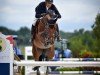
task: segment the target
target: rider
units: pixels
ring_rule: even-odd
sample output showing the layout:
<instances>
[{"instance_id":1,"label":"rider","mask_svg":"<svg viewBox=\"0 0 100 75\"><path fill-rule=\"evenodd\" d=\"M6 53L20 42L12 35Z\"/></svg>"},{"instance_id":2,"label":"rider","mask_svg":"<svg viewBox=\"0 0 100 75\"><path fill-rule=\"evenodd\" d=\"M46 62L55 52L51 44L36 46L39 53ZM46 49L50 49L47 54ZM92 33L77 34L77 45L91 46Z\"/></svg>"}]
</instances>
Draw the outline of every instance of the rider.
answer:
<instances>
[{"instance_id":1,"label":"rider","mask_svg":"<svg viewBox=\"0 0 100 75\"><path fill-rule=\"evenodd\" d=\"M44 16L44 14L48 12L48 10L52 10L55 14L56 16L57 14L57 19L54 21L56 22L58 18L61 18L61 16L55 5L53 4L53 0L45 0L45 1L40 3L35 9L36 15L35 13L35 17L39 19L40 18ZM32 24L31 33L33 35L32 38L32 42L34 40L35 36L35 26L38 20L37 20L35 24ZM57 24L57 31L56 29L57 33L57 40L60 40L59 35L59 29ZM48 19L48 20L52 19L49 17L51 16L47 14L46 16Z\"/></svg>"}]
</instances>

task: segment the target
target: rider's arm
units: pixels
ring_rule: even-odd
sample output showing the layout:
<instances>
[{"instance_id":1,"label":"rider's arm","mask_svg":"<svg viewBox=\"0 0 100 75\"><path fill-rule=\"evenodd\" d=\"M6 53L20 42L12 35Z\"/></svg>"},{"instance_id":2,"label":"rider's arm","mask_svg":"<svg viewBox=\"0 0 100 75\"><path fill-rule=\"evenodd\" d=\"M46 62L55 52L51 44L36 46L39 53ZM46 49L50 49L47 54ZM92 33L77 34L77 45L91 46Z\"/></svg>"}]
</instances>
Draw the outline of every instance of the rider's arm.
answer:
<instances>
[{"instance_id":1,"label":"rider's arm","mask_svg":"<svg viewBox=\"0 0 100 75\"><path fill-rule=\"evenodd\" d=\"M61 18L61 16L58 10L55 5L53 5L53 9L54 9L56 15L58 15L58 18Z\"/></svg>"},{"instance_id":2,"label":"rider's arm","mask_svg":"<svg viewBox=\"0 0 100 75\"><path fill-rule=\"evenodd\" d=\"M36 14L35 15L36 19L37 18L43 17L43 13L45 13L44 8L45 10L44 6L44 2L41 2L35 9Z\"/></svg>"},{"instance_id":3,"label":"rider's arm","mask_svg":"<svg viewBox=\"0 0 100 75\"><path fill-rule=\"evenodd\" d=\"M40 10L40 7L36 7L35 12L36 12L35 17L38 18L42 17Z\"/></svg>"}]
</instances>

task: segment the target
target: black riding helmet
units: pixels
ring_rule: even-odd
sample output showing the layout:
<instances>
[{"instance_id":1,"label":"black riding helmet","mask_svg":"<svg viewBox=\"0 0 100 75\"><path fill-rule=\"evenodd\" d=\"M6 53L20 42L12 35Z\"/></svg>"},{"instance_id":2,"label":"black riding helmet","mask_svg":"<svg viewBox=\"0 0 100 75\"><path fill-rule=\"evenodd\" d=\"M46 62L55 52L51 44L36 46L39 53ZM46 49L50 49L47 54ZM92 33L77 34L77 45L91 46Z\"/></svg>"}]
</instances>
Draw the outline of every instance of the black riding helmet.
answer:
<instances>
[{"instance_id":1,"label":"black riding helmet","mask_svg":"<svg viewBox=\"0 0 100 75\"><path fill-rule=\"evenodd\" d=\"M53 0L45 0L46 2L53 3Z\"/></svg>"}]
</instances>

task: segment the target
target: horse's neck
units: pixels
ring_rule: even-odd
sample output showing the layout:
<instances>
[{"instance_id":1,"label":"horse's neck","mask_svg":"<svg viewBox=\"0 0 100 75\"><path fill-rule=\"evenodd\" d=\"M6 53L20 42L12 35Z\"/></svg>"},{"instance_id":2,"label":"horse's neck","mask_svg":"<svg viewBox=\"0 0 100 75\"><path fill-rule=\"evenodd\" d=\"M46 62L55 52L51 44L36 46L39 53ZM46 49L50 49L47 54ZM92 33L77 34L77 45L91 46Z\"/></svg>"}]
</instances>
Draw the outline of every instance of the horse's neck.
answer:
<instances>
[{"instance_id":1,"label":"horse's neck","mask_svg":"<svg viewBox=\"0 0 100 75\"><path fill-rule=\"evenodd\" d=\"M46 48L45 44L46 45L47 45L48 48L51 47L51 46L54 42L54 36L55 28L50 27L52 26L46 25L48 24L47 21L48 21L47 18L43 17L44 18L40 19L39 23L38 23L36 36L34 44L39 47L42 48ZM47 27L46 28L46 26L47 26ZM54 27L54 26L53 25L53 27ZM49 44L48 45L48 43L49 43Z\"/></svg>"},{"instance_id":2,"label":"horse's neck","mask_svg":"<svg viewBox=\"0 0 100 75\"><path fill-rule=\"evenodd\" d=\"M42 23L46 24L48 20L47 17L43 17L41 20Z\"/></svg>"}]
</instances>

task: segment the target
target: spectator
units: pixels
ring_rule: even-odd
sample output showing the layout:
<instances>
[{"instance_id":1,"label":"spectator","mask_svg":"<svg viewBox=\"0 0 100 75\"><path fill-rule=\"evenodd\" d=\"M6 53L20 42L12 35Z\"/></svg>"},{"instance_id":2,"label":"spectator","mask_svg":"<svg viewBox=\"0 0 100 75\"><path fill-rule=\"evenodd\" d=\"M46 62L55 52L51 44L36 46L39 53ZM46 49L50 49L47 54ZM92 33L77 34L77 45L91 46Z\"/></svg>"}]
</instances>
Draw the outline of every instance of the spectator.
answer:
<instances>
[{"instance_id":1,"label":"spectator","mask_svg":"<svg viewBox=\"0 0 100 75\"><path fill-rule=\"evenodd\" d=\"M60 49L56 48L55 49L55 53L53 59L54 61L58 61L59 59L59 51L58 50Z\"/></svg>"},{"instance_id":2,"label":"spectator","mask_svg":"<svg viewBox=\"0 0 100 75\"><path fill-rule=\"evenodd\" d=\"M72 51L71 50L67 48L68 49L64 50L63 55L64 58L71 58L72 56Z\"/></svg>"},{"instance_id":3,"label":"spectator","mask_svg":"<svg viewBox=\"0 0 100 75\"><path fill-rule=\"evenodd\" d=\"M59 49L57 48L55 48L55 53L53 58L52 61L58 61L59 59ZM55 71L57 67L58 66L51 66L50 69L51 67L51 71Z\"/></svg>"},{"instance_id":4,"label":"spectator","mask_svg":"<svg viewBox=\"0 0 100 75\"><path fill-rule=\"evenodd\" d=\"M17 55L22 61L24 58L21 51L18 47L17 45L16 38L12 38L14 39L14 47L13 48L16 56Z\"/></svg>"},{"instance_id":5,"label":"spectator","mask_svg":"<svg viewBox=\"0 0 100 75\"><path fill-rule=\"evenodd\" d=\"M20 49L18 48L16 40L17 40L17 37L16 36L8 35L7 34L6 39L10 41L10 45L11 43L13 45L14 55L15 60L21 60L19 59L23 60L24 58Z\"/></svg>"},{"instance_id":6,"label":"spectator","mask_svg":"<svg viewBox=\"0 0 100 75\"><path fill-rule=\"evenodd\" d=\"M66 58L71 58L72 56L72 51L70 49L70 42L69 44L68 42L67 47L63 52L63 57Z\"/></svg>"}]
</instances>

